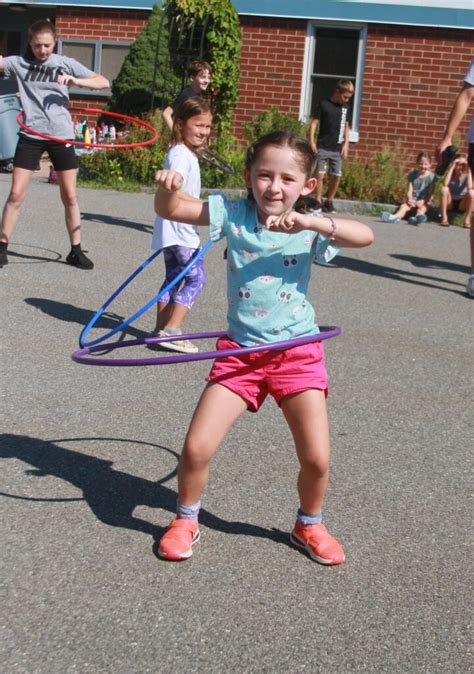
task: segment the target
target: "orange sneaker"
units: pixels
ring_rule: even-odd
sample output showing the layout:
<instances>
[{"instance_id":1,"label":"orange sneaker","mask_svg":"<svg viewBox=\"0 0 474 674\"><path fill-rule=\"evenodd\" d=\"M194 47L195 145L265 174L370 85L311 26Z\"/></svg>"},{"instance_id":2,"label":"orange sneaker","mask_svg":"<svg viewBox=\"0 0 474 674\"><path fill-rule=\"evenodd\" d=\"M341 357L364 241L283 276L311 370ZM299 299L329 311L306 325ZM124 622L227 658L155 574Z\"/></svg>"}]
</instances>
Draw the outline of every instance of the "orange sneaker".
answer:
<instances>
[{"instance_id":1,"label":"orange sneaker","mask_svg":"<svg viewBox=\"0 0 474 674\"><path fill-rule=\"evenodd\" d=\"M178 561L188 559L192 554L192 545L198 541L200 537L199 524L197 520L181 519L176 518L170 525L160 540L158 554L163 559L173 561Z\"/></svg>"},{"instance_id":2,"label":"orange sneaker","mask_svg":"<svg viewBox=\"0 0 474 674\"><path fill-rule=\"evenodd\" d=\"M345 561L345 556L342 547L335 538L331 536L323 524L307 525L303 525L297 520L294 528L290 535L290 538L293 544L304 549L312 559L324 565L336 565Z\"/></svg>"}]
</instances>

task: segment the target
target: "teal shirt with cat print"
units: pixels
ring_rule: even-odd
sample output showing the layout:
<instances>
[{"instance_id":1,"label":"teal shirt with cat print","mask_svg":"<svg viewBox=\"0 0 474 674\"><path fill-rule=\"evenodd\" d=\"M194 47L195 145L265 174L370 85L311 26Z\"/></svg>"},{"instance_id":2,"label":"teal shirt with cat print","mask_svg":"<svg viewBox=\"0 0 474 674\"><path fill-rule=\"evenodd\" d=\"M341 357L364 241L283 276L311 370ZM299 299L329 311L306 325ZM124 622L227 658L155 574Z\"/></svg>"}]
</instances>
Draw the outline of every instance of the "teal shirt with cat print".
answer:
<instances>
[{"instance_id":1,"label":"teal shirt with cat print","mask_svg":"<svg viewBox=\"0 0 474 674\"><path fill-rule=\"evenodd\" d=\"M313 261L329 262L339 250L320 234L310 231L291 234L269 231L258 220L256 202L246 199L231 201L220 195L211 195L209 199L210 225L210 238L214 241L227 238L228 335L232 340L244 346L273 342L311 335L319 332L314 310L306 297Z\"/></svg>"}]
</instances>

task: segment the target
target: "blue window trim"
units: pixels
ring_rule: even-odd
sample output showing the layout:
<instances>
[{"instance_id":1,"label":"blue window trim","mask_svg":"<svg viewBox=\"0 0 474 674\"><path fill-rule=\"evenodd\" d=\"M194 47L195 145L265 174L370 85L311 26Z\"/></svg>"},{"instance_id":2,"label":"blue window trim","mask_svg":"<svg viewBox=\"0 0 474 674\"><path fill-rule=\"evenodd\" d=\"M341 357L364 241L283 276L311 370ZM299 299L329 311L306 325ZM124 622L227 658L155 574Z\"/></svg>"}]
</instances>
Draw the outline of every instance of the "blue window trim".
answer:
<instances>
[{"instance_id":1,"label":"blue window trim","mask_svg":"<svg viewBox=\"0 0 474 674\"><path fill-rule=\"evenodd\" d=\"M261 0L257 3L253 0L234 0L233 4L239 14L266 17L321 19L337 21L357 21L365 23L376 23L419 26L430 26L442 28L474 29L474 11L471 0L456 0L452 2L448 0L442 5L434 1L425 3L414 0L407 4L393 0L389 2L374 0L367 2L351 0L299 0L295 3L290 3L286 0Z\"/></svg>"},{"instance_id":2,"label":"blue window trim","mask_svg":"<svg viewBox=\"0 0 474 674\"><path fill-rule=\"evenodd\" d=\"M440 5L437 1L423 3L416 0L407 4L393 0L386 3L382 0L361 1L349 0L300 0L292 3L285 0L233 0L233 4L238 14L261 17L306 19L311 20L323 19L335 21L358 21L364 23L376 23L419 26L429 26L441 28L474 29L474 11L471 0L448 0ZM61 6L91 7L98 8L142 10L151 11L156 1L160 7L164 3L160 0L66 0L61 2ZM57 4L48 0L29 0L29 6L57 6ZM10 4L22 4L24 0L10 0Z\"/></svg>"}]
</instances>

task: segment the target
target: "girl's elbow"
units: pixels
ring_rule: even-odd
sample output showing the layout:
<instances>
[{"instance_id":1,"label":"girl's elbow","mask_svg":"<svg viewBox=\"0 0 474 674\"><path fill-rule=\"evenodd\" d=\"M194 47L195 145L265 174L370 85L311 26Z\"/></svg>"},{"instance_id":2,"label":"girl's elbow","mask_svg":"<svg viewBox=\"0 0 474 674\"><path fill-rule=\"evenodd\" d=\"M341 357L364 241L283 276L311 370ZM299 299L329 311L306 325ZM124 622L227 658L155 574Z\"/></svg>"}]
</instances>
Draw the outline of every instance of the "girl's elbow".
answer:
<instances>
[{"instance_id":1,"label":"girl's elbow","mask_svg":"<svg viewBox=\"0 0 474 674\"><path fill-rule=\"evenodd\" d=\"M367 246L369 246L374 242L375 238L373 231L369 229L369 231L367 234L366 241L364 245Z\"/></svg>"},{"instance_id":2,"label":"girl's elbow","mask_svg":"<svg viewBox=\"0 0 474 674\"><path fill-rule=\"evenodd\" d=\"M374 242L375 238L373 231L370 227L366 226L359 234L358 243L358 247L368 247Z\"/></svg>"}]
</instances>

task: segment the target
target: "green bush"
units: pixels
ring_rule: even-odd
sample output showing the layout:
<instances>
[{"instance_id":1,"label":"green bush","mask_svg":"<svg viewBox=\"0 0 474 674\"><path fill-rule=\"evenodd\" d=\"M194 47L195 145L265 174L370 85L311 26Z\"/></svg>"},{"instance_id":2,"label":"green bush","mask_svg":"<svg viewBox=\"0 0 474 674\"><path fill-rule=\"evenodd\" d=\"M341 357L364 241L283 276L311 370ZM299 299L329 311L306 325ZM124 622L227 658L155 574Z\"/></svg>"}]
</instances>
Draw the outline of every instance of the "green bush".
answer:
<instances>
[{"instance_id":1,"label":"green bush","mask_svg":"<svg viewBox=\"0 0 474 674\"><path fill-rule=\"evenodd\" d=\"M212 166L202 159L200 160L201 180L202 185L207 188L245 189L245 185L243 177L243 173L245 156L245 148L238 144L237 139L230 134L226 136L222 136L214 141L211 146L212 152L216 154L232 167L235 173L232 175L228 175Z\"/></svg>"},{"instance_id":2,"label":"green bush","mask_svg":"<svg viewBox=\"0 0 474 674\"><path fill-rule=\"evenodd\" d=\"M302 122L295 117L281 112L274 107L255 116L252 122L244 125L245 136L250 145L261 136L274 131L289 131L297 135L307 137L308 133L308 125Z\"/></svg>"},{"instance_id":3,"label":"green bush","mask_svg":"<svg viewBox=\"0 0 474 674\"><path fill-rule=\"evenodd\" d=\"M361 159L357 157L350 158L344 163L343 173L337 195L338 198L360 201L383 203L400 203L406 193L406 179L405 160L399 148L393 148L385 147L382 151L373 155L369 160Z\"/></svg>"},{"instance_id":4,"label":"green bush","mask_svg":"<svg viewBox=\"0 0 474 674\"><path fill-rule=\"evenodd\" d=\"M80 181L118 189L138 189L142 186L153 186L155 173L163 164L169 145L169 134L161 119L161 113L146 118L159 132L158 141L152 145L131 149L115 149L97 152L80 157ZM406 192L406 160L399 147L386 147L368 160L354 156L344 163L343 173L337 197L356 201L397 204L402 201ZM232 134L223 134L211 144L212 150L235 170L234 175L228 175L200 160L202 189L245 189L243 176L246 148ZM306 137L308 126L274 108L256 116L252 122L245 127L248 143L266 133L276 130L288 130ZM133 124L127 131L124 142L135 142L149 137L149 131Z\"/></svg>"},{"instance_id":5,"label":"green bush","mask_svg":"<svg viewBox=\"0 0 474 674\"><path fill-rule=\"evenodd\" d=\"M132 115L139 115L151 109L151 93L153 89L153 78L155 74L155 90L172 92L172 99L181 86L181 79L172 72L167 72L165 78L162 64L169 58L167 50L167 37L166 30L162 35L160 46L160 53L156 55L157 43L157 37L162 17L162 10L155 4L145 27L132 44L119 73L112 83L112 95L107 107L111 110ZM157 60L156 76L154 70L155 57Z\"/></svg>"},{"instance_id":6,"label":"green bush","mask_svg":"<svg viewBox=\"0 0 474 674\"><path fill-rule=\"evenodd\" d=\"M160 112L146 118L147 123L152 125L158 132L158 139L154 144L133 148L115 148L103 150L80 156L79 165L79 178L82 183L88 183L93 182L104 186L121 189L138 189L143 185L153 185L155 172L162 167L168 146L168 135L165 131ZM142 141L150 138L150 131L137 125L132 125L125 130L125 135L118 141L129 144Z\"/></svg>"},{"instance_id":7,"label":"green bush","mask_svg":"<svg viewBox=\"0 0 474 674\"><path fill-rule=\"evenodd\" d=\"M179 38L185 43L189 43L189 39L195 28L195 22L205 26L205 35L202 58L210 63L212 70L211 92L214 111L214 124L218 136L226 135L230 129L234 110L237 104L240 73L241 32L238 13L230 0L168 0L164 5L165 14L172 18L172 24L178 28ZM187 61L197 58L198 54L188 54ZM176 65L181 69L182 65L179 59L174 58Z\"/></svg>"}]
</instances>

